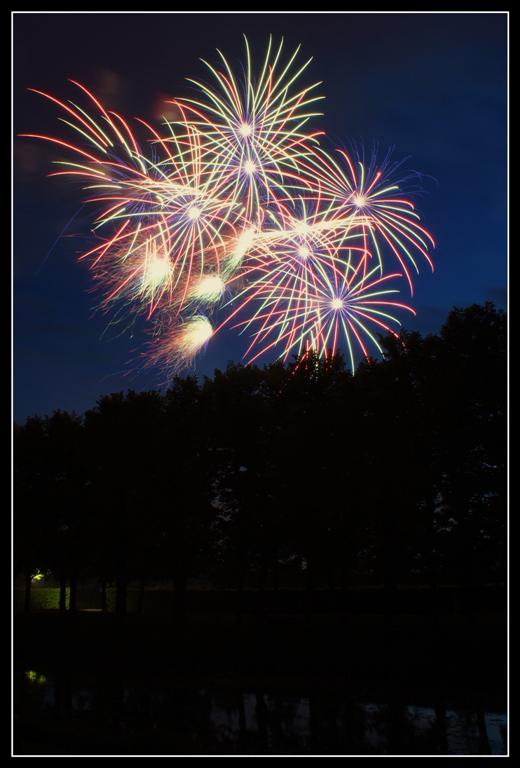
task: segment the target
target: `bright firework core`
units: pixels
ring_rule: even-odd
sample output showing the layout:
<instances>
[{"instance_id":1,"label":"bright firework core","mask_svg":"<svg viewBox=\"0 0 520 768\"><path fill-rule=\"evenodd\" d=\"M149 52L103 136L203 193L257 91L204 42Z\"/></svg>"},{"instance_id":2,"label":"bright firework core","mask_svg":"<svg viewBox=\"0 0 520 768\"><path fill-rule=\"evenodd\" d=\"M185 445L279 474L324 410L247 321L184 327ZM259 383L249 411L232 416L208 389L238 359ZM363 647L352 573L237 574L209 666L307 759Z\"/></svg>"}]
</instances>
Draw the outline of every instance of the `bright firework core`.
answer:
<instances>
[{"instance_id":1,"label":"bright firework core","mask_svg":"<svg viewBox=\"0 0 520 768\"><path fill-rule=\"evenodd\" d=\"M334 298L331 302L330 304L331 308L335 310L339 310L343 308L344 304L342 299L338 298Z\"/></svg>"},{"instance_id":2,"label":"bright firework core","mask_svg":"<svg viewBox=\"0 0 520 768\"><path fill-rule=\"evenodd\" d=\"M210 302L217 301L223 294L225 287L225 282L217 275L206 275L208 276L203 276L193 289L192 295L196 298Z\"/></svg>"},{"instance_id":3,"label":"bright firework core","mask_svg":"<svg viewBox=\"0 0 520 768\"><path fill-rule=\"evenodd\" d=\"M199 218L201 214L201 209L196 206L192 206L188 209L187 214L190 219L195 220Z\"/></svg>"},{"instance_id":4,"label":"bright firework core","mask_svg":"<svg viewBox=\"0 0 520 768\"><path fill-rule=\"evenodd\" d=\"M362 208L366 205L368 201L366 197L360 194L357 194L353 196L352 200L354 204L357 208Z\"/></svg>"},{"instance_id":5,"label":"bright firework core","mask_svg":"<svg viewBox=\"0 0 520 768\"><path fill-rule=\"evenodd\" d=\"M309 224L305 221L296 221L294 225L294 230L299 234L304 234L308 232L309 230Z\"/></svg>"},{"instance_id":6,"label":"bright firework core","mask_svg":"<svg viewBox=\"0 0 520 768\"><path fill-rule=\"evenodd\" d=\"M251 160L247 160L244 164L244 170L247 174L251 175L255 172L256 168L256 167L255 163Z\"/></svg>"},{"instance_id":7,"label":"bright firework core","mask_svg":"<svg viewBox=\"0 0 520 768\"><path fill-rule=\"evenodd\" d=\"M297 253L300 258L304 259L308 258L311 254L310 250L307 246L303 245L298 248Z\"/></svg>"},{"instance_id":8,"label":"bright firework core","mask_svg":"<svg viewBox=\"0 0 520 768\"><path fill-rule=\"evenodd\" d=\"M143 276L143 287L150 289L156 288L158 286L170 275L171 270L171 266L168 258L153 256L146 264L145 270Z\"/></svg>"},{"instance_id":9,"label":"bright firework core","mask_svg":"<svg viewBox=\"0 0 520 768\"><path fill-rule=\"evenodd\" d=\"M239 133L245 138L251 135L252 131L252 127L251 125L246 123L242 123L239 129Z\"/></svg>"},{"instance_id":10,"label":"bright firework core","mask_svg":"<svg viewBox=\"0 0 520 768\"><path fill-rule=\"evenodd\" d=\"M181 335L178 341L179 346L187 356L193 355L211 338L213 331L211 324L208 319L203 316L197 316L190 319L182 330Z\"/></svg>"}]
</instances>

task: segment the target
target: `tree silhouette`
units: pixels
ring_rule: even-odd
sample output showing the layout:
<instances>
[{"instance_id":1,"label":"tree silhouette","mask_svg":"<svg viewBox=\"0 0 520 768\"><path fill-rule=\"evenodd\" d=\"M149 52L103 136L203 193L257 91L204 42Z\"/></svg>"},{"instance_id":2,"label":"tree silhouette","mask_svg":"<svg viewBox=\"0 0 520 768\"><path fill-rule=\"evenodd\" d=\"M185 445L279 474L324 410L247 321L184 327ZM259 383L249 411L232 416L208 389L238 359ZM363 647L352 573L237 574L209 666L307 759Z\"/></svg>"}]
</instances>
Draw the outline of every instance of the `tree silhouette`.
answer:
<instances>
[{"instance_id":1,"label":"tree silhouette","mask_svg":"<svg viewBox=\"0 0 520 768\"><path fill-rule=\"evenodd\" d=\"M260 367L233 364L198 383L194 377L175 377L167 392L117 393L102 397L83 417L59 411L46 418L34 417L14 426L15 570L24 578L26 611L31 604L31 577L37 569L49 569L60 584L60 610L65 611L66 585L70 588L69 610L76 610L78 581L100 581L106 609L106 584L116 585L116 614L126 614L129 584L139 583L137 610L143 612L146 583L166 581L174 584L173 612L179 619L186 614L189 579L200 578L209 586L234 586L238 599L238 616L251 605L250 587L258 591L258 616L282 603L263 601L266 594L286 579L306 591L305 609L309 617L323 588L337 596L328 605L337 606L341 587L343 606L350 586L369 581L386 585L388 612L399 584L465 584L474 588L505 581L506 437L506 316L490 304L452 310L439 334L406 333L382 338L383 357L361 363L353 377L340 356L319 357L309 352L287 364L279 362Z\"/></svg>"}]
</instances>

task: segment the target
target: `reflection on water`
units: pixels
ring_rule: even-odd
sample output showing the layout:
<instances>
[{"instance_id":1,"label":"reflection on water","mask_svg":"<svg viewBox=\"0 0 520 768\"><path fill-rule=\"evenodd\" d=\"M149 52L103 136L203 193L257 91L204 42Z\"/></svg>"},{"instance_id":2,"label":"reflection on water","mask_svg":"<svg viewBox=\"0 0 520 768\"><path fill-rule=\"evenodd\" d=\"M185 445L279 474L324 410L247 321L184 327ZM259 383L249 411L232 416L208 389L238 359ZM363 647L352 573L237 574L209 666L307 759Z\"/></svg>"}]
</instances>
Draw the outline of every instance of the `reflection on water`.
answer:
<instances>
[{"instance_id":1,"label":"reflection on water","mask_svg":"<svg viewBox=\"0 0 520 768\"><path fill-rule=\"evenodd\" d=\"M296 693L278 689L248 690L224 686L184 688L166 684L165 680L127 681L106 678L71 683L69 679L35 670L26 670L15 678L15 754L337 754L341 755L364 754L506 754L506 716L500 713L462 710L438 705L434 707L415 706L405 702L373 703L354 701L336 691L319 689Z\"/></svg>"}]
</instances>

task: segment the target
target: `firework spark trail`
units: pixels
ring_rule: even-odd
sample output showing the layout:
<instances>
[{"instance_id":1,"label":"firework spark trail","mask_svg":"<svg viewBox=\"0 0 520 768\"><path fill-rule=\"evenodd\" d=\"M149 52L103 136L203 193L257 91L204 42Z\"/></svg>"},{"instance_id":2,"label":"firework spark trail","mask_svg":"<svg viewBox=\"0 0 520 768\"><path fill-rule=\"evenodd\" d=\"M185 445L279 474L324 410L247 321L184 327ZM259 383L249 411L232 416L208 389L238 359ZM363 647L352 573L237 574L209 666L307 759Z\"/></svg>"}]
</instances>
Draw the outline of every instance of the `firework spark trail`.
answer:
<instances>
[{"instance_id":1,"label":"firework spark trail","mask_svg":"<svg viewBox=\"0 0 520 768\"><path fill-rule=\"evenodd\" d=\"M382 330L395 335L394 327L400 325L399 320L389 312L392 308L416 313L410 306L387 297L400 292L396 288L387 286L388 281L395 281L402 277L400 272L381 276L377 265L367 272L364 249L351 244L340 248L329 245L324 249L302 254L293 239L279 250L256 253L256 262L251 265L251 280L227 302L224 308L233 309L213 332L213 336L226 325L246 314L246 319L240 319L231 327L240 328L244 332L253 328L252 339L245 353L248 362L253 362L275 346L282 351L278 355L286 361L291 353L301 354L312 348L322 357L338 351L340 337L345 343L353 370L355 366L354 346L358 346L366 358L370 355L360 333L381 353L382 349L374 333Z\"/></svg>"},{"instance_id":2,"label":"firework spark trail","mask_svg":"<svg viewBox=\"0 0 520 768\"><path fill-rule=\"evenodd\" d=\"M182 123L192 125L198 130L211 157L211 163L220 178L217 187L220 193L242 202L246 218L256 223L263 207L276 202L277 197L289 195L291 186L298 186L299 159L310 153L310 148L321 132L303 132L307 122L322 113L314 111L312 105L322 98L313 93L320 83L315 83L291 95L288 90L306 70L312 59L296 64L300 45L283 64L283 38L277 48L270 37L267 51L259 72L254 73L249 42L245 39L247 69L245 81L236 76L222 53L218 51L222 70L203 60L214 81L213 86L194 79L188 80L199 91L199 98L186 98L173 101L182 114Z\"/></svg>"},{"instance_id":3,"label":"firework spark trail","mask_svg":"<svg viewBox=\"0 0 520 768\"><path fill-rule=\"evenodd\" d=\"M366 241L370 240L378 259L381 273L383 269L382 248L378 237L382 237L388 245L406 276L412 296L413 285L409 269L410 262L418 275L419 269L412 251L418 251L426 260L433 271L433 263L427 251L429 246L435 247L435 241L427 230L418 224L420 218L414 209L413 203L405 198L395 196L399 189L399 183L391 181L399 165L385 160L382 168L377 168L374 156L368 166L359 159L354 162L347 152L337 149L338 159L323 149L313 149L312 154L301 161L303 174L312 177L321 198L330 203L331 227L337 217L339 226L350 215L362 227Z\"/></svg>"},{"instance_id":4,"label":"firework spark trail","mask_svg":"<svg viewBox=\"0 0 520 768\"><path fill-rule=\"evenodd\" d=\"M318 83L299 85L312 59L300 60L300 46L286 55L285 43L274 44L271 37L260 67L256 70L246 37L244 74L238 76L219 50L217 66L204 61L212 83L189 79L197 94L168 101L178 110L175 119L163 118L160 128L135 117L136 129L118 112L106 108L88 88L74 80L70 81L89 107L71 100L65 102L39 89L29 89L59 108L61 122L69 133L65 138L36 134L21 134L46 141L67 155L48 176L77 179L88 194L84 202L93 207L92 232L98 242L78 258L87 262L102 296L100 307L140 315L150 322L155 341L149 360L175 371L189 363L223 327L235 327L251 334L244 357L251 362L275 347L282 359L314 349L322 357L346 348L353 371L359 352L368 358L370 349L382 350L376 333L395 333L400 321L392 313L414 309L394 299L394 281L405 279L413 295L413 276L423 259L434 269L428 250L436 245L400 185L408 180L396 178L399 163L348 153L342 149L330 151L319 142L324 133L307 126L322 113L316 111ZM386 274L386 261L393 262L391 274Z\"/></svg>"}]
</instances>

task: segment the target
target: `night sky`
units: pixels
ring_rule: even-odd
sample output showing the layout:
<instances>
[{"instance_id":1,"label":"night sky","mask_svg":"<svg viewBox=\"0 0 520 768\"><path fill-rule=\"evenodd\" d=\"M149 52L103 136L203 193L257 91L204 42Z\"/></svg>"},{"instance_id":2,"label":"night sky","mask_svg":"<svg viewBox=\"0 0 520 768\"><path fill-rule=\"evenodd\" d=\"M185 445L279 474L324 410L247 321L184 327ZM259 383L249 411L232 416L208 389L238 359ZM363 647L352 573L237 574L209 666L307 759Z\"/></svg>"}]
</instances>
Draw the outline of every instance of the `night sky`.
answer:
<instances>
[{"instance_id":1,"label":"night sky","mask_svg":"<svg viewBox=\"0 0 520 768\"><path fill-rule=\"evenodd\" d=\"M31 85L67 99L76 95L66 78L74 77L92 88L109 106L127 115L154 119L163 98L188 94L185 77L203 75L200 57L213 61L218 46L237 67L242 58L244 32L259 58L265 50L269 33L286 39L289 49L302 42L303 55L314 56L307 82L323 80L323 116L318 124L339 147L353 141L395 148L394 159L409 158L406 167L424 173L422 194L414 199L424 224L436 237L435 274L424 264L415 284L415 318L406 317L406 328L436 332L451 307L489 300L506 307L506 195L507 17L502 14L409 14L277 15L269 13L240 15L16 14L14 21L14 131L64 135L56 107L26 90ZM138 326L134 336L106 333L107 317L93 311L97 302L86 263L77 263L76 256L88 247L88 222L77 185L45 177L51 160L61 156L41 141L15 138L14 300L15 418L52 412L56 407L81 412L94 404L99 395L128 388L145 389L157 387L163 379L155 371L140 369L139 358L146 336ZM213 340L197 362L196 373L203 375L240 358L243 342L231 331Z\"/></svg>"}]
</instances>

